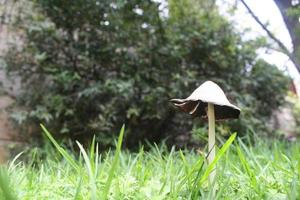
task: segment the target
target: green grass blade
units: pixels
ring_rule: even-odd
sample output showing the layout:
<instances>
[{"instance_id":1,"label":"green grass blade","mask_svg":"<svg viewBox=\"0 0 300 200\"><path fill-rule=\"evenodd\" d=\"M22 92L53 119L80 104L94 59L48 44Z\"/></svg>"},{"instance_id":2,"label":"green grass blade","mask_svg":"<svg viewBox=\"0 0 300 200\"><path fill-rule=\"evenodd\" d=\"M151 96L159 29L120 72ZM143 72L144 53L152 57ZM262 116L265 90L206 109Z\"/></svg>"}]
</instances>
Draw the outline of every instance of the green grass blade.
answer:
<instances>
[{"instance_id":1,"label":"green grass blade","mask_svg":"<svg viewBox=\"0 0 300 200\"><path fill-rule=\"evenodd\" d=\"M101 159L101 154L99 157L99 153L98 142L96 145L96 151L95 162L94 167L95 165L94 172L95 180L97 178L99 169L99 159L100 161ZM100 159L99 158L100 156Z\"/></svg>"},{"instance_id":2,"label":"green grass blade","mask_svg":"<svg viewBox=\"0 0 300 200\"><path fill-rule=\"evenodd\" d=\"M90 160L91 167L94 172L95 170L95 136L94 134L90 148L89 157L90 157L89 161Z\"/></svg>"},{"instance_id":3,"label":"green grass blade","mask_svg":"<svg viewBox=\"0 0 300 200\"><path fill-rule=\"evenodd\" d=\"M96 186L93 172L90 159L89 158L86 152L81 144L77 141L76 142L77 144L80 149L81 152L83 156L83 158L85 162L87 169L90 182L91 192L91 198L92 200L96 200L97 198L96 190Z\"/></svg>"},{"instance_id":4,"label":"green grass blade","mask_svg":"<svg viewBox=\"0 0 300 200\"><path fill-rule=\"evenodd\" d=\"M184 167L185 173L187 175L188 175L190 171L189 169L189 165L188 167L187 161L182 151L180 149L179 154L181 159ZM191 187L191 183L193 181L189 178L188 180L187 178L188 186L190 189Z\"/></svg>"},{"instance_id":5,"label":"green grass blade","mask_svg":"<svg viewBox=\"0 0 300 200\"><path fill-rule=\"evenodd\" d=\"M21 153L17 154L9 164L8 171L12 171L19 165L15 163L17 162L16 161L23 153L24 152L19 152Z\"/></svg>"},{"instance_id":6,"label":"green grass blade","mask_svg":"<svg viewBox=\"0 0 300 200\"><path fill-rule=\"evenodd\" d=\"M123 125L120 131L120 132L119 136L116 150L113 162L112 163L111 167L109 171L108 177L104 188L102 198L105 200L106 200L110 189L114 174L115 171L117 167L121 150L121 148L123 140L124 133L125 127L125 125Z\"/></svg>"},{"instance_id":7,"label":"green grass blade","mask_svg":"<svg viewBox=\"0 0 300 200\"><path fill-rule=\"evenodd\" d=\"M0 168L0 194L2 195L1 197L6 200L17 200L17 198L14 193L11 187L11 186L7 170L5 168L1 167Z\"/></svg>"},{"instance_id":8,"label":"green grass blade","mask_svg":"<svg viewBox=\"0 0 300 200\"><path fill-rule=\"evenodd\" d=\"M80 194L82 183L82 178L81 176L78 182L77 189L76 187L76 192L74 196L74 200L80 200Z\"/></svg>"},{"instance_id":9,"label":"green grass blade","mask_svg":"<svg viewBox=\"0 0 300 200\"><path fill-rule=\"evenodd\" d=\"M238 146L240 145L236 145L237 152L242 165L248 176L250 180L250 183L252 187L257 193L258 195L259 193L257 186L257 182L256 177L254 172L251 168L247 161L247 160L240 147Z\"/></svg>"},{"instance_id":10,"label":"green grass blade","mask_svg":"<svg viewBox=\"0 0 300 200\"><path fill-rule=\"evenodd\" d=\"M75 170L79 172L80 171L80 167L79 166L76 162L74 158L61 147L52 136L48 130L41 124L40 125L41 127L44 132L49 139L58 151L66 160Z\"/></svg>"},{"instance_id":11,"label":"green grass blade","mask_svg":"<svg viewBox=\"0 0 300 200\"><path fill-rule=\"evenodd\" d=\"M218 152L215 158L210 165L209 164L205 171L199 182L198 188L201 187L201 186L208 177L209 175L215 167L216 164L219 160L224 154L230 146L236 137L236 133L235 133L230 136L230 137Z\"/></svg>"}]
</instances>

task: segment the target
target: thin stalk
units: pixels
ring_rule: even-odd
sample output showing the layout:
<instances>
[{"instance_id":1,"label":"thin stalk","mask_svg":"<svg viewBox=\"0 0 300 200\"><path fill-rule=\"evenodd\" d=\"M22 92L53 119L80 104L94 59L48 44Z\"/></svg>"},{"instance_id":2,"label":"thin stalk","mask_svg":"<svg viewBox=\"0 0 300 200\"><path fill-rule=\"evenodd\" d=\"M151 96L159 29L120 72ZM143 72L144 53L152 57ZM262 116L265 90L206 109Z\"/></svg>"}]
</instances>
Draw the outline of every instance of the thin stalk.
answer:
<instances>
[{"instance_id":1,"label":"thin stalk","mask_svg":"<svg viewBox=\"0 0 300 200\"><path fill-rule=\"evenodd\" d=\"M214 105L210 103L208 103L208 118L209 126L208 143L208 149L211 150L211 151L208 157L208 164L211 164L213 161L215 157L215 116ZM216 173L215 167L210 174L209 176L210 184L213 184Z\"/></svg>"}]
</instances>

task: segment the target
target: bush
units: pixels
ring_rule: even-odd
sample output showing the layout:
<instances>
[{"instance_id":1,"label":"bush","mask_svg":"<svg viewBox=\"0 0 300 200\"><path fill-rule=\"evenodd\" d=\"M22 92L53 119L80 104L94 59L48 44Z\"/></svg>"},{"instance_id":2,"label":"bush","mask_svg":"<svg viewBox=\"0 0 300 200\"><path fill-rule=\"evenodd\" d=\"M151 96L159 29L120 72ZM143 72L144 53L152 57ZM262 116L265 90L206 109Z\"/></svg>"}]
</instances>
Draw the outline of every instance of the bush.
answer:
<instances>
[{"instance_id":1,"label":"bush","mask_svg":"<svg viewBox=\"0 0 300 200\"><path fill-rule=\"evenodd\" d=\"M224 89L231 100L242 108L241 120L228 124L235 130L240 130L240 134L249 126L263 125L262 119L269 116L271 110L275 108L281 103L287 89L287 79L277 68L257 59L256 50L264 44L263 40L242 41L241 36L226 19L220 15L216 6L209 1L179 0L171 0L168 4L168 13L160 8L159 3L151 1L127 1L65 0L31 0L33 12L28 14L17 23L26 36L22 50L13 47L7 56L8 71L19 74L23 81L23 91L18 98L18 103L31 109L22 112L23 123L40 122L51 125L56 132L68 137L87 138L93 134L97 134L97 140L103 144L111 144L120 125L125 123L129 131L126 141L129 146L136 145L138 141L146 139L157 141L171 134L181 133L191 129L192 121L174 109L167 101L172 97L187 97L192 90L208 79L215 81Z\"/></svg>"}]
</instances>

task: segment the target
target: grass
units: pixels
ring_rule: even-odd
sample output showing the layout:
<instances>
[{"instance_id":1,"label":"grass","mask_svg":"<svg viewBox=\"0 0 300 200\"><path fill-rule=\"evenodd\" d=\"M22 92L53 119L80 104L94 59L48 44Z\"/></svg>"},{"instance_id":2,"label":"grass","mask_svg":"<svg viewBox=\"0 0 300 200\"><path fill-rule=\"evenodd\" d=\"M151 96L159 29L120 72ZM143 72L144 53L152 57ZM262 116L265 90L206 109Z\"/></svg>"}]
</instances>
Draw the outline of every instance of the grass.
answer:
<instances>
[{"instance_id":1,"label":"grass","mask_svg":"<svg viewBox=\"0 0 300 200\"><path fill-rule=\"evenodd\" d=\"M46 129L42 127L55 149L50 150L45 158L40 159L36 153L31 162L27 163L20 161L21 154L0 169L0 198L9 200L20 199L24 200L53 199L57 200L62 199L82 200L89 199L131 199L135 200L154 199L212 199L212 186L208 183L207 178L210 171L217 165L217 179L214 186L218 190L214 199L300 199L300 143L289 143L285 141L266 141L258 140L255 145L248 142L247 145L239 138L232 135L218 152L215 160L212 165L207 166L205 157L201 156L196 152L187 150L177 151L173 148L169 151L164 145L153 146L150 151L145 152L142 147L136 154L121 149L124 127L121 130L115 151L110 151L100 155L94 139L89 150L77 142L81 155L72 154L60 146Z\"/></svg>"}]
</instances>

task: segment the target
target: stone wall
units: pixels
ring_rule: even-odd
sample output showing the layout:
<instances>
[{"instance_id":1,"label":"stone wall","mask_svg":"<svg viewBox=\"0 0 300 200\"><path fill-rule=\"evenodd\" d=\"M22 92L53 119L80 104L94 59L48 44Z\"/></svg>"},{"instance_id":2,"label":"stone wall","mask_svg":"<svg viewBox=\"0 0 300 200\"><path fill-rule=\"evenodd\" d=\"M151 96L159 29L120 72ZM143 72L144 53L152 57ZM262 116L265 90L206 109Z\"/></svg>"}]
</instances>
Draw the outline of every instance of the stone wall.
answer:
<instances>
[{"instance_id":1,"label":"stone wall","mask_svg":"<svg viewBox=\"0 0 300 200\"><path fill-rule=\"evenodd\" d=\"M10 146L15 143L18 143L17 135L17 131L14 127L10 120L9 115L9 114L6 110L14 101L13 99L6 95L2 95L1 97L0 95L0 162L4 162L7 157L9 152L9 146Z\"/></svg>"},{"instance_id":2,"label":"stone wall","mask_svg":"<svg viewBox=\"0 0 300 200\"><path fill-rule=\"evenodd\" d=\"M11 79L10 77L6 75L4 62L1 62L1 58L5 53L8 47L8 43L13 41L12 33L10 35L6 26L2 25L0 27L0 163L4 162L7 158L9 153L9 148L20 142L18 138L18 130L14 127L12 122L10 119L10 114L7 109L14 103L14 97L18 92L20 87L20 83L19 79L15 77L15 78Z\"/></svg>"}]
</instances>

